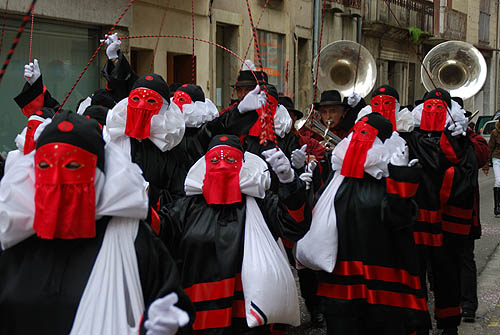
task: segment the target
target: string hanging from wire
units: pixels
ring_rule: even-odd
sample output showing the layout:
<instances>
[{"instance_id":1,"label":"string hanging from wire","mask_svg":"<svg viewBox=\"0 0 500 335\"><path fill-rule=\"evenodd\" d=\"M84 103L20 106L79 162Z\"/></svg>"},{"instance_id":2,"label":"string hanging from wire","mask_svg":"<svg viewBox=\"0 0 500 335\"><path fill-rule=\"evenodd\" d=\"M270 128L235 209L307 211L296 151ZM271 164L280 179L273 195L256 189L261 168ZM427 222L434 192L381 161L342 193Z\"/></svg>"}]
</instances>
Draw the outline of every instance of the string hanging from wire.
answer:
<instances>
[{"instance_id":1,"label":"string hanging from wire","mask_svg":"<svg viewBox=\"0 0 500 335\"><path fill-rule=\"evenodd\" d=\"M131 36L119 37L119 40L139 39L144 38L175 38L192 40L205 43L219 48L227 52L238 59L242 64L245 63L245 59L244 59L233 51L225 47L214 42L205 40L203 39L190 36L186 36L174 34L157 34L155 35L139 35ZM266 143L268 140L276 145L276 138L274 134L274 127L272 132L267 131L261 133L261 143ZM256 75L254 71L250 69L253 76L257 83L259 83L258 77Z\"/></svg>"},{"instance_id":2,"label":"string hanging from wire","mask_svg":"<svg viewBox=\"0 0 500 335\"><path fill-rule=\"evenodd\" d=\"M160 39L161 38L157 38L156 41L153 53L149 71L150 73L153 72L154 67L154 63L158 47ZM165 5L165 9L163 15L158 33L159 34L163 33L162 32L166 17L168 10L169 1L167 0Z\"/></svg>"},{"instance_id":3,"label":"string hanging from wire","mask_svg":"<svg viewBox=\"0 0 500 335\"><path fill-rule=\"evenodd\" d=\"M17 33L14 39L11 47L5 60L2 68L0 71L0 83L2 81L7 68L10 63L11 59L20 40L21 36L25 29L26 25L30 18L31 14L33 11L37 0L32 0L32 2L29 8L22 21L20 26L17 31Z\"/></svg>"},{"instance_id":4,"label":"string hanging from wire","mask_svg":"<svg viewBox=\"0 0 500 335\"><path fill-rule=\"evenodd\" d=\"M71 88L67 94L65 98L61 104L58 109L58 113L59 112L67 101L70 96L87 70L93 61L96 57L103 46L105 42L104 38L94 53L91 57L87 64L82 71L76 81ZM116 21L106 35L107 36L111 35L113 31L114 31L116 27L125 15L134 2L136 0L130 0L129 2Z\"/></svg>"},{"instance_id":5,"label":"string hanging from wire","mask_svg":"<svg viewBox=\"0 0 500 335\"><path fill-rule=\"evenodd\" d=\"M6 23L8 11L8 0L6 0L6 2L3 19L2 28L0 39L0 55L2 50L4 38L5 32Z\"/></svg>"},{"instance_id":6,"label":"string hanging from wire","mask_svg":"<svg viewBox=\"0 0 500 335\"><path fill-rule=\"evenodd\" d=\"M266 8L270 0L266 0L266 1L262 9L258 20L256 25L256 29L259 27L260 23ZM253 35L252 35L247 46L247 48L243 57L245 59L247 59L248 53L252 44L253 40ZM231 93L231 100L233 99L234 95L234 89L236 86L238 82L238 78L236 78L236 81L233 87L233 89ZM240 68L241 69L243 69L244 64L242 64Z\"/></svg>"},{"instance_id":7,"label":"string hanging from wire","mask_svg":"<svg viewBox=\"0 0 500 335\"><path fill-rule=\"evenodd\" d=\"M30 38L29 49L29 59L28 63L31 63L32 55L33 36L34 22L34 11L32 11L31 20Z\"/></svg>"},{"instance_id":8,"label":"string hanging from wire","mask_svg":"<svg viewBox=\"0 0 500 335\"><path fill-rule=\"evenodd\" d=\"M195 41L193 38L192 43L192 84L195 84L196 82L195 78L196 74L196 68L195 49ZM192 13L191 11L192 19L192 36L194 39L195 35L195 19L194 4L194 0L192 0Z\"/></svg>"}]
</instances>

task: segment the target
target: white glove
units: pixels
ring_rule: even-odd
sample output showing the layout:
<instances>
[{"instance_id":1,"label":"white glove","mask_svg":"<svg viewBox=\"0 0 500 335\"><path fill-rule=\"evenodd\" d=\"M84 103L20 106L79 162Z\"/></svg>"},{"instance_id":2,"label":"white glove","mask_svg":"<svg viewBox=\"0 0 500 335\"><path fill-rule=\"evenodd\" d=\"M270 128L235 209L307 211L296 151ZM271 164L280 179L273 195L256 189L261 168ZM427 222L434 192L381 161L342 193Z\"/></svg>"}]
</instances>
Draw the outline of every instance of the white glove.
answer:
<instances>
[{"instance_id":1,"label":"white glove","mask_svg":"<svg viewBox=\"0 0 500 335\"><path fill-rule=\"evenodd\" d=\"M24 66L24 76L30 85L33 85L36 81L41 75L41 72L38 64L38 60L34 58L33 62Z\"/></svg>"},{"instance_id":2,"label":"white glove","mask_svg":"<svg viewBox=\"0 0 500 335\"><path fill-rule=\"evenodd\" d=\"M347 102L350 107L355 107L361 101L362 97L358 94L354 92L348 97Z\"/></svg>"},{"instance_id":3,"label":"white glove","mask_svg":"<svg viewBox=\"0 0 500 335\"><path fill-rule=\"evenodd\" d=\"M452 123L448 128L449 132L450 130L453 137L462 135L463 136L467 135L463 127L460 123L456 122L458 123Z\"/></svg>"},{"instance_id":4,"label":"white glove","mask_svg":"<svg viewBox=\"0 0 500 335\"><path fill-rule=\"evenodd\" d=\"M299 177L306 185L306 190L309 190L312 180L313 172L317 164L316 161L313 161L309 163L306 168L306 172L302 173Z\"/></svg>"},{"instance_id":5,"label":"white glove","mask_svg":"<svg viewBox=\"0 0 500 335\"><path fill-rule=\"evenodd\" d=\"M408 167L412 167L416 165L419 161L418 159L413 159L408 163Z\"/></svg>"},{"instance_id":6,"label":"white glove","mask_svg":"<svg viewBox=\"0 0 500 335\"><path fill-rule=\"evenodd\" d=\"M241 114L251 111L256 110L262 107L266 104L267 100L265 92L260 92L260 87L258 84L253 90L248 93L238 105L238 109Z\"/></svg>"},{"instance_id":7,"label":"white glove","mask_svg":"<svg viewBox=\"0 0 500 335\"><path fill-rule=\"evenodd\" d=\"M409 158L409 152L408 147L409 146L405 145L403 150L401 151L394 152L390 160L390 163L395 166L408 166Z\"/></svg>"},{"instance_id":8,"label":"white glove","mask_svg":"<svg viewBox=\"0 0 500 335\"><path fill-rule=\"evenodd\" d=\"M281 183L289 183L293 181L295 177L294 171L292 170L291 165L288 159L282 151L278 148L274 148L269 150L262 152L262 154L273 170L277 175Z\"/></svg>"},{"instance_id":9,"label":"white glove","mask_svg":"<svg viewBox=\"0 0 500 335\"><path fill-rule=\"evenodd\" d=\"M304 144L300 149L296 149L292 151L291 158L291 162L292 166L296 169L300 169L305 165L306 157L306 152L307 144Z\"/></svg>"},{"instance_id":10,"label":"white glove","mask_svg":"<svg viewBox=\"0 0 500 335\"><path fill-rule=\"evenodd\" d=\"M118 39L118 35L119 34L115 33L109 36L106 36L106 40L103 40L108 46L106 50L106 54L109 60L115 59L118 58L118 50L120 50L121 42L122 41ZM103 42L103 41L102 39L101 42Z\"/></svg>"},{"instance_id":11,"label":"white glove","mask_svg":"<svg viewBox=\"0 0 500 335\"><path fill-rule=\"evenodd\" d=\"M187 313L174 305L178 302L178 298L177 293L173 292L164 297L154 301L149 308L148 313L148 319L144 325L147 331L146 335L171 335L176 334L178 328L186 325L189 321L189 317Z\"/></svg>"}]
</instances>

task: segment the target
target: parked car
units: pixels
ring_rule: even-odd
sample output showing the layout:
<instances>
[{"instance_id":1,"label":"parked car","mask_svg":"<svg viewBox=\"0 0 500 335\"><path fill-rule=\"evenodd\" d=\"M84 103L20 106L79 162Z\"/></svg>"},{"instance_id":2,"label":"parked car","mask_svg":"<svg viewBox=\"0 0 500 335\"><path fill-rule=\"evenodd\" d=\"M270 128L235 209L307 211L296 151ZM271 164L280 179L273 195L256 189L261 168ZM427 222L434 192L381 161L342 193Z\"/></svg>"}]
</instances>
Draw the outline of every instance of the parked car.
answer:
<instances>
[{"instance_id":1,"label":"parked car","mask_svg":"<svg viewBox=\"0 0 500 335\"><path fill-rule=\"evenodd\" d=\"M491 120L484 123L484 125L479 130L479 134L483 136L483 137L488 143L490 136L491 132L495 129L495 125L497 121L498 120Z\"/></svg>"}]
</instances>

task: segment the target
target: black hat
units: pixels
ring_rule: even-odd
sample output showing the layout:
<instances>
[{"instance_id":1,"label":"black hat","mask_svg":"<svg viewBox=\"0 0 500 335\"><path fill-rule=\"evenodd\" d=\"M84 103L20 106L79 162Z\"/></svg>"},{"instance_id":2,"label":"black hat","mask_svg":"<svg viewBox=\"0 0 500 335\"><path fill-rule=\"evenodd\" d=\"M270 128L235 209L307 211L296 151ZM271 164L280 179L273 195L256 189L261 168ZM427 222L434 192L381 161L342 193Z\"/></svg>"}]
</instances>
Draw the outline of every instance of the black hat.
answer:
<instances>
[{"instance_id":1,"label":"black hat","mask_svg":"<svg viewBox=\"0 0 500 335\"><path fill-rule=\"evenodd\" d=\"M91 105L84 110L83 116L90 118L95 120L102 126L106 125L106 121L107 115L109 108L103 106L97 105Z\"/></svg>"},{"instance_id":2,"label":"black hat","mask_svg":"<svg viewBox=\"0 0 500 335\"><path fill-rule=\"evenodd\" d=\"M183 85L180 83L172 83L171 85L170 83L169 89L173 97L173 93L181 86Z\"/></svg>"},{"instance_id":3,"label":"black hat","mask_svg":"<svg viewBox=\"0 0 500 335\"><path fill-rule=\"evenodd\" d=\"M233 86L236 87L248 86L252 86L252 87L257 85L257 81L255 80L255 76L257 79L259 84L266 83L268 82L268 78L267 74L263 71L259 71L241 70L238 75L236 82Z\"/></svg>"},{"instance_id":4,"label":"black hat","mask_svg":"<svg viewBox=\"0 0 500 335\"><path fill-rule=\"evenodd\" d=\"M241 143L238 137L234 135L222 134L216 136L212 138L209 144L207 151L208 151L217 146L228 146L233 147L243 152L244 151L241 145Z\"/></svg>"},{"instance_id":5,"label":"black hat","mask_svg":"<svg viewBox=\"0 0 500 335\"><path fill-rule=\"evenodd\" d=\"M464 102L462 98L458 97L452 97L452 101L453 100L459 104L462 109L464 108ZM450 105L449 107L451 107Z\"/></svg>"},{"instance_id":6,"label":"black hat","mask_svg":"<svg viewBox=\"0 0 500 335\"><path fill-rule=\"evenodd\" d=\"M283 96L279 97L279 104L283 105L289 112L294 113L297 118L297 119L301 119L304 115L302 112L296 109L295 109L293 100L290 97L286 96Z\"/></svg>"},{"instance_id":7,"label":"black hat","mask_svg":"<svg viewBox=\"0 0 500 335\"><path fill-rule=\"evenodd\" d=\"M113 108L114 107L116 103L113 97L110 92L105 89L100 88L95 91L91 96L91 105L96 105L103 106L109 109Z\"/></svg>"},{"instance_id":8,"label":"black hat","mask_svg":"<svg viewBox=\"0 0 500 335\"><path fill-rule=\"evenodd\" d=\"M33 113L32 115L35 115L40 117L44 119L52 118L56 113L54 109L49 107L42 107L41 109Z\"/></svg>"},{"instance_id":9,"label":"black hat","mask_svg":"<svg viewBox=\"0 0 500 335\"><path fill-rule=\"evenodd\" d=\"M37 149L47 144L57 142L70 144L76 146L97 156L97 167L104 172L104 147L105 143L102 136L101 128L96 120L86 118L70 111L63 111L56 114L51 122L43 131L40 135L36 144Z\"/></svg>"},{"instance_id":10,"label":"black hat","mask_svg":"<svg viewBox=\"0 0 500 335\"><path fill-rule=\"evenodd\" d=\"M394 97L398 102L399 100L399 95L396 89L388 85L382 85L373 91L372 96L372 98L379 95L386 95Z\"/></svg>"},{"instance_id":11,"label":"black hat","mask_svg":"<svg viewBox=\"0 0 500 335\"><path fill-rule=\"evenodd\" d=\"M182 91L188 94L191 98L193 102L198 101L205 102L205 95L201 87L197 85L188 84L184 84L177 88L178 91Z\"/></svg>"},{"instance_id":12,"label":"black hat","mask_svg":"<svg viewBox=\"0 0 500 335\"><path fill-rule=\"evenodd\" d=\"M448 91L445 90L441 88L437 88L427 93L424 97L424 103L426 100L433 99L439 99L445 102L446 103L448 108L451 108L451 97Z\"/></svg>"},{"instance_id":13,"label":"black hat","mask_svg":"<svg viewBox=\"0 0 500 335\"><path fill-rule=\"evenodd\" d=\"M135 81L134 86L133 84L132 90L136 88L148 88L153 90L158 93L166 100L170 100L170 93L169 86L161 76L157 74L146 74Z\"/></svg>"},{"instance_id":14,"label":"black hat","mask_svg":"<svg viewBox=\"0 0 500 335\"><path fill-rule=\"evenodd\" d=\"M387 139L391 137L393 130L392 124L389 120L378 113L370 113L362 117L360 121L363 121L377 129L378 131L377 137L383 142Z\"/></svg>"},{"instance_id":15,"label":"black hat","mask_svg":"<svg viewBox=\"0 0 500 335\"><path fill-rule=\"evenodd\" d=\"M314 108L317 109L321 106L342 105L343 105L340 93L336 90L328 90L323 92L322 91L321 97L319 102L315 102L314 104Z\"/></svg>"}]
</instances>

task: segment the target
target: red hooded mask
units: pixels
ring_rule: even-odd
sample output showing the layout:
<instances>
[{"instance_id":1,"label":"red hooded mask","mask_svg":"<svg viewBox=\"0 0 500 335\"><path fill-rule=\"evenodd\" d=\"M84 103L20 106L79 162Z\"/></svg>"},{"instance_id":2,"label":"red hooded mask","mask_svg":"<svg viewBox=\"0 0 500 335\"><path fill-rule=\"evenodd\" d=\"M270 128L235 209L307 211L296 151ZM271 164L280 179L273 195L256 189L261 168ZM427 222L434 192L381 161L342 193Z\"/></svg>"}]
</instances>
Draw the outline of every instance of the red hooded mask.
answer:
<instances>
[{"instance_id":1,"label":"red hooded mask","mask_svg":"<svg viewBox=\"0 0 500 335\"><path fill-rule=\"evenodd\" d=\"M380 114L386 118L392 123L393 127L393 131L396 131L396 120L395 116L396 110L396 105L397 101L395 97L388 95L377 95L371 99L370 104L372 108L372 112L375 112Z\"/></svg>"},{"instance_id":2,"label":"red hooded mask","mask_svg":"<svg viewBox=\"0 0 500 335\"><path fill-rule=\"evenodd\" d=\"M440 99L429 99L424 102L421 119L420 129L427 131L443 131L445 127L446 121L447 109L447 105L445 101Z\"/></svg>"},{"instance_id":3,"label":"red hooded mask","mask_svg":"<svg viewBox=\"0 0 500 335\"><path fill-rule=\"evenodd\" d=\"M205 155L206 171L203 183L202 192L207 204L231 204L241 202L241 191L239 181L239 176L243 161L243 152L235 147L223 145L218 145L209 150ZM224 136L220 138L223 141L228 138Z\"/></svg>"},{"instance_id":4,"label":"red hooded mask","mask_svg":"<svg viewBox=\"0 0 500 335\"><path fill-rule=\"evenodd\" d=\"M35 132L38 127L44 121L42 121L38 119L34 119L30 118L27 124L27 128L25 137L24 150L24 155L26 155L30 153L34 150L36 146L36 141L35 143L34 136Z\"/></svg>"},{"instance_id":5,"label":"red hooded mask","mask_svg":"<svg viewBox=\"0 0 500 335\"><path fill-rule=\"evenodd\" d=\"M96 236L95 219L95 191L94 182L97 160L97 156L79 147L66 143L52 142L38 148L35 154L35 216L33 228L39 237L46 239L60 238L64 239L91 238Z\"/></svg>"},{"instance_id":6,"label":"red hooded mask","mask_svg":"<svg viewBox=\"0 0 500 335\"><path fill-rule=\"evenodd\" d=\"M174 94L174 96L172 102L174 103L180 108L181 112L183 111L182 109L185 104L191 104L192 102L192 100L189 94L183 91L179 90L177 90Z\"/></svg>"},{"instance_id":7,"label":"red hooded mask","mask_svg":"<svg viewBox=\"0 0 500 335\"><path fill-rule=\"evenodd\" d=\"M163 105L163 97L157 92L148 88L136 88L130 92L128 99L127 112L127 116L125 134L130 137L138 139L145 139L150 136L151 122L152 117L158 114Z\"/></svg>"},{"instance_id":8,"label":"red hooded mask","mask_svg":"<svg viewBox=\"0 0 500 335\"><path fill-rule=\"evenodd\" d=\"M378 129L365 122L369 117L364 117L354 125L353 134L342 165L341 174L346 177L363 178L364 172L364 164L366 160L368 150L371 148L378 134Z\"/></svg>"}]
</instances>

